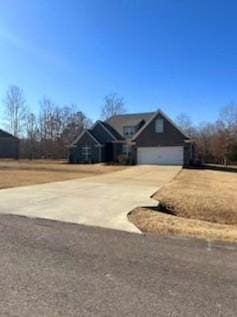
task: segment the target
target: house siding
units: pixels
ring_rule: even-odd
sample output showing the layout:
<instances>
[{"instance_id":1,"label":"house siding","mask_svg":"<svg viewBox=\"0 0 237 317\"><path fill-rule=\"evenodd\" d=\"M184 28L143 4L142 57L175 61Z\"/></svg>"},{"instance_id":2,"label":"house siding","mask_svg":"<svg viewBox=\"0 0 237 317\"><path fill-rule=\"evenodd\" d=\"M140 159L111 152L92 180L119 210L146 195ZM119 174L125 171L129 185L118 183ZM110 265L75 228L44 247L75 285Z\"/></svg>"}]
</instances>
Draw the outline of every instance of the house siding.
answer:
<instances>
[{"instance_id":1,"label":"house siding","mask_svg":"<svg viewBox=\"0 0 237 317\"><path fill-rule=\"evenodd\" d=\"M89 145L87 146L97 145L97 142L93 139L94 138L90 136L89 133L85 133L80 139L80 140L75 143L76 146L81 145Z\"/></svg>"},{"instance_id":2,"label":"house siding","mask_svg":"<svg viewBox=\"0 0 237 317\"><path fill-rule=\"evenodd\" d=\"M99 146L98 145L96 141L87 133L86 132L74 146L70 148L69 158L70 162L75 163L97 163L101 161L102 157L101 147ZM89 146L91 149L91 156L89 160L85 162L85 159L82 153L82 148L85 146Z\"/></svg>"},{"instance_id":3,"label":"house siding","mask_svg":"<svg viewBox=\"0 0 237 317\"><path fill-rule=\"evenodd\" d=\"M120 143L114 143L114 161L118 163L119 161L119 157L122 153L122 144Z\"/></svg>"},{"instance_id":4,"label":"house siding","mask_svg":"<svg viewBox=\"0 0 237 317\"><path fill-rule=\"evenodd\" d=\"M11 158L18 159L19 157L19 140L15 138L7 137L0 138L0 158Z\"/></svg>"},{"instance_id":5,"label":"house siding","mask_svg":"<svg viewBox=\"0 0 237 317\"><path fill-rule=\"evenodd\" d=\"M185 136L177 129L165 118L160 114L158 114L148 125L141 133L136 139L136 143L137 147L146 147L167 146L179 146L184 145ZM163 119L164 121L164 129L163 133L156 133L155 130L155 120L157 119Z\"/></svg>"}]
</instances>

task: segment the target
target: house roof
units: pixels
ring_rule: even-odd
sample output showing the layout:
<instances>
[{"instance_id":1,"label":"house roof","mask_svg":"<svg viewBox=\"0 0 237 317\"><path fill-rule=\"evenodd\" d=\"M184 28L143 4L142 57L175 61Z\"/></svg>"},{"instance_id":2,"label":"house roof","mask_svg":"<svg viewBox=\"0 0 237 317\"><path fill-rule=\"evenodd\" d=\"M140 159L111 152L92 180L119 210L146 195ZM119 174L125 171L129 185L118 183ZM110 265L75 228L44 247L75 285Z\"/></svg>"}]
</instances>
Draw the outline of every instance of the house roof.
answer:
<instances>
[{"instance_id":1,"label":"house roof","mask_svg":"<svg viewBox=\"0 0 237 317\"><path fill-rule=\"evenodd\" d=\"M96 142L99 143L101 146L103 144L103 140L101 139L99 134L96 134L93 130L89 129L87 130L90 135L91 136L95 139L94 140L98 141Z\"/></svg>"},{"instance_id":2,"label":"house roof","mask_svg":"<svg viewBox=\"0 0 237 317\"><path fill-rule=\"evenodd\" d=\"M126 126L136 126L141 122L144 124L138 130L136 134L132 137L131 141L135 141L136 139L144 130L156 117L159 114L172 124L176 129L181 132L186 140L190 139L170 118L159 109L155 112L139 113L130 114L126 114L116 115L111 117L104 122L99 120L95 122L95 124L89 129L84 130L77 138L72 145L73 146L77 143L84 134L87 133L93 138L98 145L102 145L104 141L100 140L100 136L93 132L93 127L97 124L99 124L113 137L114 141L120 141L124 140L123 133L123 128Z\"/></svg>"},{"instance_id":3,"label":"house roof","mask_svg":"<svg viewBox=\"0 0 237 317\"><path fill-rule=\"evenodd\" d=\"M1 137L4 138L13 138L18 140L18 138L7 132L1 129L0 130L0 139Z\"/></svg>"},{"instance_id":4,"label":"house roof","mask_svg":"<svg viewBox=\"0 0 237 317\"><path fill-rule=\"evenodd\" d=\"M100 135L99 134L94 132L94 128L98 125L99 125L111 136L114 141L123 140L123 137L112 127L107 123L99 120L97 120L90 129L89 129L92 133L99 141L103 143L103 140L100 139Z\"/></svg>"},{"instance_id":5,"label":"house roof","mask_svg":"<svg viewBox=\"0 0 237 317\"><path fill-rule=\"evenodd\" d=\"M145 113L141 113L127 114L116 115L111 117L104 122L105 124L109 125L114 129L121 135L123 135L123 127L126 126L137 126L140 122L145 121L145 123L151 119L154 114L154 112L149 112Z\"/></svg>"},{"instance_id":6,"label":"house roof","mask_svg":"<svg viewBox=\"0 0 237 317\"><path fill-rule=\"evenodd\" d=\"M122 140L124 139L122 135L115 130L111 125L106 122L102 122L101 120L102 125L114 136L116 140Z\"/></svg>"}]
</instances>

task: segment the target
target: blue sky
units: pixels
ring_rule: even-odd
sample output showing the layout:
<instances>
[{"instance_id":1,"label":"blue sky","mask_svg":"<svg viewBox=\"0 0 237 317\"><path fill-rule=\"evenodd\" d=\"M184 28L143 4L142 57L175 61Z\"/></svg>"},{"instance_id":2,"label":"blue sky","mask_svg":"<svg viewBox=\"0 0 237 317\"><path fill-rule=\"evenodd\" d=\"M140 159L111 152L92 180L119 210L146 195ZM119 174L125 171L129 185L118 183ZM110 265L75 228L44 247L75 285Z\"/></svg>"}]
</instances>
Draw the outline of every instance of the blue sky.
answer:
<instances>
[{"instance_id":1,"label":"blue sky","mask_svg":"<svg viewBox=\"0 0 237 317\"><path fill-rule=\"evenodd\" d=\"M237 101L237 1L233 0L118 0L46 0L36 1L0 0L0 101L4 97L7 87L11 84L19 85L24 91L27 102L33 111L37 111L39 99L46 95L59 105L76 103L91 119L99 118L104 96L112 92L116 92L124 97L126 107L128 112L150 111L160 108L173 118L183 112L189 114L195 123L202 121L213 120L217 118L220 108L232 101Z\"/></svg>"}]
</instances>

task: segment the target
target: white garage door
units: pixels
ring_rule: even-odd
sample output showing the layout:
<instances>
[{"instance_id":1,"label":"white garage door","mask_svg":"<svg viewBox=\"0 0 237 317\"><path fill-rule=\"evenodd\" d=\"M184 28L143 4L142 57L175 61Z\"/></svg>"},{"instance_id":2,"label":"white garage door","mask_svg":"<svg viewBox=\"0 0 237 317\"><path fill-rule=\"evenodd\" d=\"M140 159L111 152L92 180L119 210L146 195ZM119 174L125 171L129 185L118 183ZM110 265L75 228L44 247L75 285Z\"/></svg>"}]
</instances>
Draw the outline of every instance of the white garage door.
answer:
<instances>
[{"instance_id":1,"label":"white garage door","mask_svg":"<svg viewBox=\"0 0 237 317\"><path fill-rule=\"evenodd\" d=\"M170 147L138 147L137 150L137 163L140 164L150 164L171 165L183 165L183 146L172 146Z\"/></svg>"}]
</instances>

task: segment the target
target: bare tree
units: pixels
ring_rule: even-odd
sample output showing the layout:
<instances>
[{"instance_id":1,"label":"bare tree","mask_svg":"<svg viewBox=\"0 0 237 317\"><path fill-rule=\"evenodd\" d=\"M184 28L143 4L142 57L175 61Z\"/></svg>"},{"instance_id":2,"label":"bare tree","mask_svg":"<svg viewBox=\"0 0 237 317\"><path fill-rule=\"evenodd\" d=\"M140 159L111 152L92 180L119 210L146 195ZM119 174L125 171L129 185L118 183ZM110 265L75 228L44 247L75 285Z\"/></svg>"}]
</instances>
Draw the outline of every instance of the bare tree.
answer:
<instances>
[{"instance_id":1,"label":"bare tree","mask_svg":"<svg viewBox=\"0 0 237 317\"><path fill-rule=\"evenodd\" d=\"M47 158L51 158L52 157L54 152L53 145L53 137L54 133L53 128L53 113L55 105L54 104L48 97L44 97L39 103L40 104L39 125L40 142L41 148L40 153L41 151L41 157Z\"/></svg>"},{"instance_id":2,"label":"bare tree","mask_svg":"<svg viewBox=\"0 0 237 317\"><path fill-rule=\"evenodd\" d=\"M68 151L68 147L83 130L89 126L90 121L83 112L80 111L77 105L73 104L74 105L61 107L55 105L49 98L45 97L40 101L39 131L40 139L41 155L42 157L51 158L63 158L67 157Z\"/></svg>"},{"instance_id":3,"label":"bare tree","mask_svg":"<svg viewBox=\"0 0 237 317\"><path fill-rule=\"evenodd\" d=\"M105 120L115 115L121 114L126 112L124 105L124 101L122 97L120 97L115 93L108 95L105 98L105 102L102 108L101 117L104 121Z\"/></svg>"},{"instance_id":4,"label":"bare tree","mask_svg":"<svg viewBox=\"0 0 237 317\"><path fill-rule=\"evenodd\" d=\"M194 135L195 131L195 129L192 123L191 117L184 113L180 113L176 118L176 121L177 125L181 128L183 132L187 134L188 136L192 137Z\"/></svg>"},{"instance_id":5,"label":"bare tree","mask_svg":"<svg viewBox=\"0 0 237 317\"><path fill-rule=\"evenodd\" d=\"M198 158L205 162L211 163L224 164L228 164L232 162L237 162L237 138L236 133L232 133L230 129L227 128L226 124L221 119L213 123L206 123L199 126L195 135L194 139L196 146L196 153Z\"/></svg>"},{"instance_id":6,"label":"bare tree","mask_svg":"<svg viewBox=\"0 0 237 317\"><path fill-rule=\"evenodd\" d=\"M39 133L38 128L37 119L34 113L30 113L27 117L27 129L26 127L27 133L27 137L32 140L36 140L37 139L38 131Z\"/></svg>"},{"instance_id":7,"label":"bare tree","mask_svg":"<svg viewBox=\"0 0 237 317\"><path fill-rule=\"evenodd\" d=\"M233 131L237 132L237 104L233 102L230 103L221 109L219 117L219 120L222 121L226 128Z\"/></svg>"},{"instance_id":8,"label":"bare tree","mask_svg":"<svg viewBox=\"0 0 237 317\"><path fill-rule=\"evenodd\" d=\"M45 97L39 102L40 106L40 109L39 122L41 139L46 140L52 140L54 135L54 112L55 106L51 99L47 97Z\"/></svg>"},{"instance_id":9,"label":"bare tree","mask_svg":"<svg viewBox=\"0 0 237 317\"><path fill-rule=\"evenodd\" d=\"M39 144L40 146L39 139L39 132L37 118L34 113L29 113L27 117L26 124L26 133L25 137L21 139L21 157L24 158L32 159L40 157L39 156Z\"/></svg>"},{"instance_id":10,"label":"bare tree","mask_svg":"<svg viewBox=\"0 0 237 317\"><path fill-rule=\"evenodd\" d=\"M84 129L89 128L92 124L90 119L86 117L86 116L83 112L78 109L77 105L71 105L73 106L67 108L67 115L64 116L66 120L65 125L64 123L63 136L64 140L67 145L71 144L76 138Z\"/></svg>"},{"instance_id":11,"label":"bare tree","mask_svg":"<svg viewBox=\"0 0 237 317\"><path fill-rule=\"evenodd\" d=\"M224 160L225 164L232 161L233 162L237 162L237 104L233 102L221 109L219 120L217 121L222 128L221 131L222 135L224 135L225 153L225 158Z\"/></svg>"},{"instance_id":12,"label":"bare tree","mask_svg":"<svg viewBox=\"0 0 237 317\"><path fill-rule=\"evenodd\" d=\"M28 152L28 158L33 159L33 158L38 156L39 135L39 133L38 124L36 116L32 113L30 113L27 118L27 134Z\"/></svg>"},{"instance_id":13,"label":"bare tree","mask_svg":"<svg viewBox=\"0 0 237 317\"><path fill-rule=\"evenodd\" d=\"M13 85L8 88L5 99L4 98L5 112L4 111L5 115L6 126L9 131L15 136L19 137L23 131L24 130L27 116L27 109L23 92L23 90L17 86Z\"/></svg>"}]
</instances>

